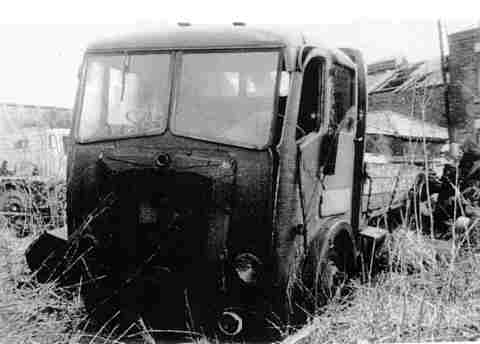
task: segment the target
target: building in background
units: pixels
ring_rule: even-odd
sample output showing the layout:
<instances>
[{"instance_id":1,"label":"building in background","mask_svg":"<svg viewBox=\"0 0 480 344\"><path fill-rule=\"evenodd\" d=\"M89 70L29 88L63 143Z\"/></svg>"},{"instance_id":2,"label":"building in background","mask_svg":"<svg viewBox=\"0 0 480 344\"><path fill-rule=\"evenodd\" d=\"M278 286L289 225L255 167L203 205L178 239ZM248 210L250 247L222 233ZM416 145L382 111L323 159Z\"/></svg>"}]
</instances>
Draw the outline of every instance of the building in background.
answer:
<instances>
[{"instance_id":1,"label":"building in background","mask_svg":"<svg viewBox=\"0 0 480 344\"><path fill-rule=\"evenodd\" d=\"M447 128L412 117L388 110L369 112L368 117L365 140L365 160L367 172L369 176L364 199L364 204L369 204L368 209L375 209L390 202L400 202L405 199L418 174L423 168L426 156L430 167L440 176L445 161L442 157L442 151L448 140ZM424 155L425 150L429 153Z\"/></svg>"},{"instance_id":2,"label":"building in background","mask_svg":"<svg viewBox=\"0 0 480 344\"><path fill-rule=\"evenodd\" d=\"M449 50L449 61L448 65L450 77L449 95L451 112L453 117L463 121L463 125L458 128L458 135L461 141L468 137L472 137L478 142L480 142L480 27L453 33L448 36Z\"/></svg>"},{"instance_id":3,"label":"building in background","mask_svg":"<svg viewBox=\"0 0 480 344\"><path fill-rule=\"evenodd\" d=\"M378 209L384 204L399 202L405 199L419 172L423 170L426 156L429 167L440 173L443 161L441 152L448 141L447 123L445 114L444 95L445 86L442 79L440 59L410 63L403 57L395 57L382 60L368 65L367 83L369 100L365 144L365 159L367 172L369 176L364 195L363 204L368 204L368 209Z\"/></svg>"},{"instance_id":4,"label":"building in background","mask_svg":"<svg viewBox=\"0 0 480 344\"><path fill-rule=\"evenodd\" d=\"M440 59L410 63L405 58L399 57L394 57L373 63L368 66L368 77L369 111L390 111L419 119L425 117L425 121L446 127L445 107L443 95L444 89L440 66Z\"/></svg>"},{"instance_id":5,"label":"building in background","mask_svg":"<svg viewBox=\"0 0 480 344\"><path fill-rule=\"evenodd\" d=\"M440 59L410 63L404 57L395 57L382 60L368 65L368 84L369 110L367 121L367 152L371 153L383 151L381 155L390 159L395 158L407 158L412 162L423 155L419 151L423 150L421 143L424 134L428 142L427 148L430 158L434 158L440 155L440 143L445 143L448 139L444 97L445 86L442 79L440 64Z\"/></svg>"},{"instance_id":6,"label":"building in background","mask_svg":"<svg viewBox=\"0 0 480 344\"><path fill-rule=\"evenodd\" d=\"M418 161L423 162L424 158L424 150L426 149L430 158L440 157L443 146L448 142L448 135L447 128L412 117L391 111L390 110L369 112L369 116L366 131L366 154L379 157L386 161L403 161L407 160L413 163Z\"/></svg>"},{"instance_id":7,"label":"building in background","mask_svg":"<svg viewBox=\"0 0 480 344\"><path fill-rule=\"evenodd\" d=\"M0 103L0 107L3 114L8 113L8 119L3 119L0 129L0 133L9 129L28 128L36 127L39 128L59 128L70 129L72 118L72 109L67 108L48 106L25 105L13 103ZM6 120L11 122L6 124Z\"/></svg>"},{"instance_id":8,"label":"building in background","mask_svg":"<svg viewBox=\"0 0 480 344\"><path fill-rule=\"evenodd\" d=\"M71 110L64 108L10 104L0 104L0 162L4 168L6 174L18 176L29 176L34 175L61 180L65 179L66 171L66 145L70 131L71 119Z\"/></svg>"}]
</instances>

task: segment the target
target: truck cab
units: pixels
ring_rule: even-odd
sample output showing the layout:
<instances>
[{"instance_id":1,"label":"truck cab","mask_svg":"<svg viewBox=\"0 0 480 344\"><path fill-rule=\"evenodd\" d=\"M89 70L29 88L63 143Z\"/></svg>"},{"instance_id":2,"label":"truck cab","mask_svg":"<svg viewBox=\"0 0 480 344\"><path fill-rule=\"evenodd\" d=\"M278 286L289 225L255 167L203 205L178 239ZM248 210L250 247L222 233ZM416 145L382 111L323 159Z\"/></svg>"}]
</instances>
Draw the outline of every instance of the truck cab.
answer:
<instances>
[{"instance_id":1,"label":"truck cab","mask_svg":"<svg viewBox=\"0 0 480 344\"><path fill-rule=\"evenodd\" d=\"M67 172L67 218L70 244L81 258L83 281L82 294L87 308L93 317L104 321L116 313L126 325L141 317L152 329L192 329L217 332L232 338L244 335L256 327L281 326L298 319L302 309L321 305L357 269L364 130L366 108L365 71L361 54L351 49L330 49L299 34L268 31L247 26L215 27L188 26L122 36L93 43L87 48L80 74Z\"/></svg>"}]
</instances>

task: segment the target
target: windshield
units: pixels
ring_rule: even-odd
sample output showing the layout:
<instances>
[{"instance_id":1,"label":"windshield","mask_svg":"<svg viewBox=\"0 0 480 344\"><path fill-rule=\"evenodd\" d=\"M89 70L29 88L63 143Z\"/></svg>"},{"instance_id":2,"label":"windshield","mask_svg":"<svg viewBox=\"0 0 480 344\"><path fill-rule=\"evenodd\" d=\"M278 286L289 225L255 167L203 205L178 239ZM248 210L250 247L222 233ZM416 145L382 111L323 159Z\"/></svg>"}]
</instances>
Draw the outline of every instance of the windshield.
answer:
<instances>
[{"instance_id":1,"label":"windshield","mask_svg":"<svg viewBox=\"0 0 480 344\"><path fill-rule=\"evenodd\" d=\"M87 67L79 132L80 140L98 139L131 136L137 136L162 132L166 128L169 97L169 84L170 54L130 54L128 55L91 55L87 60Z\"/></svg>"},{"instance_id":2,"label":"windshield","mask_svg":"<svg viewBox=\"0 0 480 344\"><path fill-rule=\"evenodd\" d=\"M243 146L257 148L262 148L266 146L269 140L272 126L279 53L272 52L210 53L183 53L179 92L177 99L175 114L172 118L172 131L180 135Z\"/></svg>"}]
</instances>

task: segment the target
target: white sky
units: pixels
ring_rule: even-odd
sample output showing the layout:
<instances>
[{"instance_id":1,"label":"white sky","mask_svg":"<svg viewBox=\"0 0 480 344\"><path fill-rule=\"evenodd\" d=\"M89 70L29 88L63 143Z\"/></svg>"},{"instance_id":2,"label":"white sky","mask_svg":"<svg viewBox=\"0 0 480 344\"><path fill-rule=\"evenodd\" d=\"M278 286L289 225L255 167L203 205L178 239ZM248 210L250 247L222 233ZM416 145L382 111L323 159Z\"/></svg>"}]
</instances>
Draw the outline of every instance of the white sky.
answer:
<instances>
[{"instance_id":1,"label":"white sky","mask_svg":"<svg viewBox=\"0 0 480 344\"><path fill-rule=\"evenodd\" d=\"M367 60L371 61L387 56L403 54L411 61L432 58L439 54L436 20L441 17L449 33L480 25L480 0L433 1L419 0L362 0L318 0L314 1L298 0L289 1L253 0L209 0L187 1L183 0L157 1L84 0L78 1L30 0L17 0L2 4L0 16L0 102L5 102L72 107L77 84L76 75L83 51L88 42L99 37L116 33L181 21L189 21L193 24L228 24L234 21L243 21L249 24L270 24L291 26L319 36L328 44L336 46L352 46L362 50Z\"/></svg>"}]
</instances>

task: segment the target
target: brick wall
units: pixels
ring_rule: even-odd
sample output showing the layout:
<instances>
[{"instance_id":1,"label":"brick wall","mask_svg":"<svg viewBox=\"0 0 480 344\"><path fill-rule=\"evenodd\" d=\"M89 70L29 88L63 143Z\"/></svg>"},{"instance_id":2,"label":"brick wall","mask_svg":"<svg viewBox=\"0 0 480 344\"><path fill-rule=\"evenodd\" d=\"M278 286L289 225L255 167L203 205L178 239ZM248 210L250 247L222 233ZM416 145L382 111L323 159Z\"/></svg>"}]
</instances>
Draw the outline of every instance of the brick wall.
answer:
<instances>
[{"instance_id":1,"label":"brick wall","mask_svg":"<svg viewBox=\"0 0 480 344\"><path fill-rule=\"evenodd\" d=\"M480 84L479 80L480 72L480 29L477 28L448 35L449 47L449 59L450 81L451 88L450 93L451 113L460 120L465 119L466 124L460 132L461 139L474 134L473 120L480 117Z\"/></svg>"},{"instance_id":2,"label":"brick wall","mask_svg":"<svg viewBox=\"0 0 480 344\"><path fill-rule=\"evenodd\" d=\"M413 108L414 116L421 119L422 117L420 104L422 97L412 89L401 92L387 92L373 93L369 94L369 111L391 110L406 115L411 115ZM446 122L444 114L444 109L445 111L443 93L444 87L441 85L427 88L428 100L426 110L426 120L438 124L442 126L446 126Z\"/></svg>"}]
</instances>

